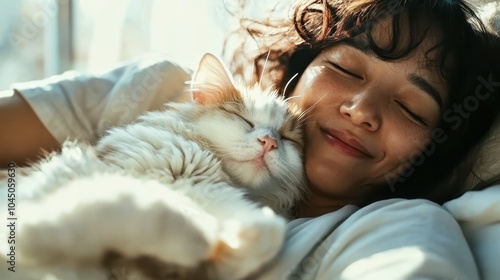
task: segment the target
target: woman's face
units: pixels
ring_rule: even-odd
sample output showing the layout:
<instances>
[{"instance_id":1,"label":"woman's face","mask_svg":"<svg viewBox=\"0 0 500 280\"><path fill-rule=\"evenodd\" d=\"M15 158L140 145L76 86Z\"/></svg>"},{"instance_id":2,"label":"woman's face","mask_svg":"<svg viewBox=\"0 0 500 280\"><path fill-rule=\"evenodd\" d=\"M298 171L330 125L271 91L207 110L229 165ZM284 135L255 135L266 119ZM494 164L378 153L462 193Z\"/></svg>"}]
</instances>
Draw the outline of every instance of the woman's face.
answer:
<instances>
[{"instance_id":1,"label":"woman's face","mask_svg":"<svg viewBox=\"0 0 500 280\"><path fill-rule=\"evenodd\" d=\"M344 44L337 45L325 50L315 58L302 75L292 95L298 98L291 98L304 110L308 110L305 128L305 167L307 176L310 182L310 191L320 197L353 202L359 202L370 193L375 185L388 182L403 171L411 157L423 149L424 145L429 141L432 131L437 125L447 97L447 89L440 75L424 66L425 47L432 43L432 39L427 39L415 55L403 61L391 62L383 61L350 45Z\"/></svg>"}]
</instances>

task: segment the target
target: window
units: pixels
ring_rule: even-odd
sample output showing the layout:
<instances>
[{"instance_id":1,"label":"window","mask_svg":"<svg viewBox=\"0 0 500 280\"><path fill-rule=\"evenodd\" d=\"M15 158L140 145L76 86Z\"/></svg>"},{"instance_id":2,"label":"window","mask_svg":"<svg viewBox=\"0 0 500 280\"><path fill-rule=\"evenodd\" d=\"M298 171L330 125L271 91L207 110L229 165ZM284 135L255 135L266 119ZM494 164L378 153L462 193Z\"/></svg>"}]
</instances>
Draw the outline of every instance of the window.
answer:
<instances>
[{"instance_id":1,"label":"window","mask_svg":"<svg viewBox=\"0 0 500 280\"><path fill-rule=\"evenodd\" d=\"M171 59L191 68L196 67L198 59L206 52L220 54L226 30L228 30L228 17L221 16L224 11L220 4L224 1L190 0L69 0L22 0L18 1L1 1L0 6L0 14L3 23L0 27L0 69L0 89L8 88L11 83L39 79L73 69L94 72L104 71L126 60L137 58L146 53L153 52L165 54Z\"/></svg>"},{"instance_id":2,"label":"window","mask_svg":"<svg viewBox=\"0 0 500 280\"><path fill-rule=\"evenodd\" d=\"M245 2L245 15L253 18L265 15L273 8L272 15L285 15L289 0L272 1L266 0L247 1L243 0L62 0L19 0L17 1L0 1L0 17L2 21L0 28L0 90L8 88L12 83L40 79L72 69L95 73L107 70L127 60L135 59L149 52L166 54L169 59L192 69L196 68L198 61L204 53L210 52L220 56L225 37L239 22L230 16L226 9L232 9Z\"/></svg>"}]
</instances>

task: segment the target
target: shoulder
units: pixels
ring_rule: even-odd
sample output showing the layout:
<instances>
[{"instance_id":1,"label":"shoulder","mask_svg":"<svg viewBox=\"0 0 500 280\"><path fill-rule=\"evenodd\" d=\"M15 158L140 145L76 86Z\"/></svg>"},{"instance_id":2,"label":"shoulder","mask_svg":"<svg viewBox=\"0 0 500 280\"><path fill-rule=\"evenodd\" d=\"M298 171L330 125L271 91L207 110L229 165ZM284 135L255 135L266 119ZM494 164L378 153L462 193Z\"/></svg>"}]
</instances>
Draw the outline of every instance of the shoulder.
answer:
<instances>
[{"instance_id":1,"label":"shoulder","mask_svg":"<svg viewBox=\"0 0 500 280\"><path fill-rule=\"evenodd\" d=\"M324 275L345 275L345 279L384 278L401 279L416 278L425 276L434 279L477 279L477 269L467 243L458 224L450 214L438 205L426 200L414 200L392 199L374 203L360 209L350 216L335 230L336 240L329 249L318 272Z\"/></svg>"},{"instance_id":2,"label":"shoulder","mask_svg":"<svg viewBox=\"0 0 500 280\"><path fill-rule=\"evenodd\" d=\"M342 221L337 220L330 223L330 228L322 237L316 236L316 243L293 271L293 275L301 279L332 279L340 276L344 279L413 279L421 277L431 279L477 279L477 269L473 258L466 241L458 224L452 216L440 206L427 200L415 200L391 199L377 202L361 208L349 215L345 215ZM303 230L306 231L325 223L325 218L335 213L331 213L309 221L311 226Z\"/></svg>"},{"instance_id":3,"label":"shoulder","mask_svg":"<svg viewBox=\"0 0 500 280\"><path fill-rule=\"evenodd\" d=\"M379 217L378 223L394 222L399 223L409 223L411 219L411 224L419 224L439 220L447 220L455 226L459 227L451 215L439 205L428 200L422 199L390 199L386 200L378 201L361 208L352 215L345 221L348 223L364 223L364 219L369 219L375 216ZM380 220L383 216L384 218Z\"/></svg>"}]
</instances>

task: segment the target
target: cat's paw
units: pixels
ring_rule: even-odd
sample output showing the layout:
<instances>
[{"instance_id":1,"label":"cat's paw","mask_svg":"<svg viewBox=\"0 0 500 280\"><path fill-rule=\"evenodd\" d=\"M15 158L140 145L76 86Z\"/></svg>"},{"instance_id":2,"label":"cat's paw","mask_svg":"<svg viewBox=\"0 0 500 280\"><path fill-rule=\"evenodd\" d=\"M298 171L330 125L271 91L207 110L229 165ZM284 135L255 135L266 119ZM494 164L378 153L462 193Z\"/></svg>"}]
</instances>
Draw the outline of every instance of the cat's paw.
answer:
<instances>
[{"instance_id":1,"label":"cat's paw","mask_svg":"<svg viewBox=\"0 0 500 280\"><path fill-rule=\"evenodd\" d=\"M172 190L157 182L123 175L103 174L90 178L80 178L58 189L42 200L24 204L22 209L23 222L17 233L19 256L34 263L99 263L106 251L114 250L128 257L149 256L158 258L166 262L192 267L208 257L217 239L218 225L215 219L182 193Z\"/></svg>"},{"instance_id":2,"label":"cat's paw","mask_svg":"<svg viewBox=\"0 0 500 280\"><path fill-rule=\"evenodd\" d=\"M139 247L131 251L140 252L142 255L155 257L164 262L179 265L190 267L196 266L208 257L216 244L217 228L217 222L213 217L197 207L190 201L183 201L178 198L172 201L164 200L162 204L159 204L149 211L147 217L148 221L144 223L143 228L149 231L143 233L144 238Z\"/></svg>"},{"instance_id":3,"label":"cat's paw","mask_svg":"<svg viewBox=\"0 0 500 280\"><path fill-rule=\"evenodd\" d=\"M230 220L225 223L220 242L219 242L212 252L210 259L218 279L241 279L256 271L265 264L277 256L284 242L286 231L286 223L285 219L275 214L273 211L266 207L246 217L241 217L241 220Z\"/></svg>"}]
</instances>

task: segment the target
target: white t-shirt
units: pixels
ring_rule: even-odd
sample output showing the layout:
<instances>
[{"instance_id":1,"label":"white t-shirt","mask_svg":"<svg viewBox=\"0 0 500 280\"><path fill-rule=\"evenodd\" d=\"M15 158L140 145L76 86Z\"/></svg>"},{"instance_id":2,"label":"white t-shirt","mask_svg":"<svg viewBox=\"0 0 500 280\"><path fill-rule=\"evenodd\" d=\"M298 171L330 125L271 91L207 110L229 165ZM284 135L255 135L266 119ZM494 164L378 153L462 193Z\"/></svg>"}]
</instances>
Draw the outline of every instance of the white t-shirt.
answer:
<instances>
[{"instance_id":1,"label":"white t-shirt","mask_svg":"<svg viewBox=\"0 0 500 280\"><path fill-rule=\"evenodd\" d=\"M413 200L393 199L375 203L360 209L355 206L347 206L337 211L315 218L303 218L290 221L286 243L278 259L263 269L252 278L273 280L287 279L478 279L478 271L473 257L460 228L454 218L440 206L425 200ZM139 113L160 108L165 102L173 100L182 101L189 97L184 83L190 79L191 71L158 57L149 57L135 62L127 63L107 73L99 75L89 75L71 72L45 80L13 85L24 97L47 128L61 144L68 137L93 142L108 126L119 125L132 121Z\"/></svg>"},{"instance_id":2,"label":"white t-shirt","mask_svg":"<svg viewBox=\"0 0 500 280\"><path fill-rule=\"evenodd\" d=\"M121 125L133 121L137 115L149 110L159 109L168 101L182 101L191 98L186 91L185 83L192 76L190 71L155 55L144 56L139 60L122 65L104 74L92 75L71 71L44 80L15 84L11 87L18 90L31 106L39 118L59 143L61 143L70 138L94 142L99 135L110 126Z\"/></svg>"}]
</instances>

